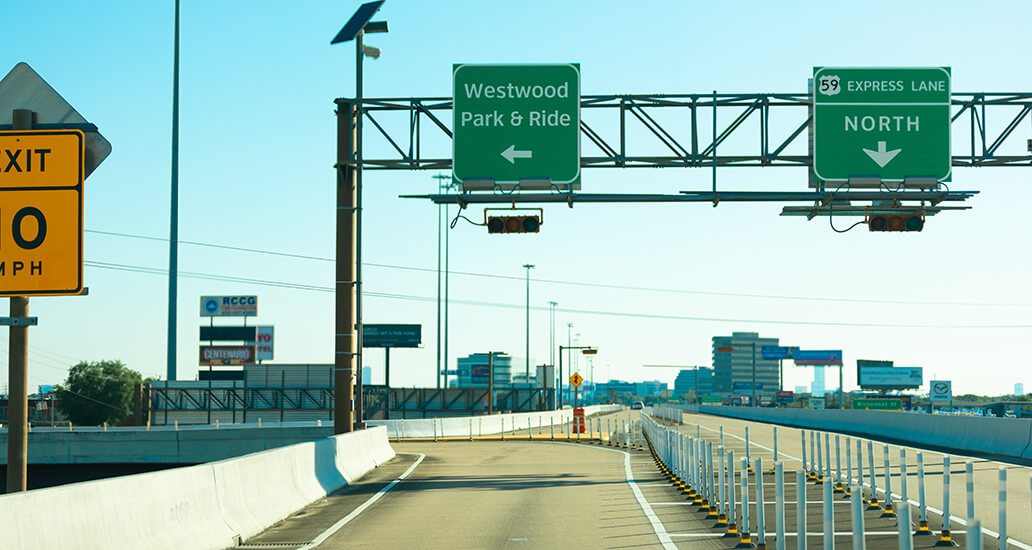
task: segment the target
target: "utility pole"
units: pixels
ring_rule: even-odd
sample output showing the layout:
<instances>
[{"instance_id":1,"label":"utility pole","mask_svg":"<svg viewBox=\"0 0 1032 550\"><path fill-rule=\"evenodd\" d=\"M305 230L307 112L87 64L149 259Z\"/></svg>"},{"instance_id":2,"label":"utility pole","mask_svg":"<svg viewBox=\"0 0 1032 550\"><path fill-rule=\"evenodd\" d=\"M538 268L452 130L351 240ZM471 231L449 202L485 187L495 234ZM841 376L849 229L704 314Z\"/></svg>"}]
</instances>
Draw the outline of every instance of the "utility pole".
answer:
<instances>
[{"instance_id":1,"label":"utility pole","mask_svg":"<svg viewBox=\"0 0 1032 550\"><path fill-rule=\"evenodd\" d=\"M177 352L176 348L177 332L177 283L178 261L178 181L179 139L179 53L180 23L180 0L175 1L174 30L173 88L172 115L171 172L169 263L168 282L167 358L166 379L172 381L177 379Z\"/></svg>"},{"instance_id":2,"label":"utility pole","mask_svg":"<svg viewBox=\"0 0 1032 550\"><path fill-rule=\"evenodd\" d=\"M525 382L528 388L530 387L529 377L530 367L529 344L529 337L530 331L529 320L530 285L529 276L530 272L535 266L529 263L522 265L526 270L526 310L525 357Z\"/></svg>"}]
</instances>

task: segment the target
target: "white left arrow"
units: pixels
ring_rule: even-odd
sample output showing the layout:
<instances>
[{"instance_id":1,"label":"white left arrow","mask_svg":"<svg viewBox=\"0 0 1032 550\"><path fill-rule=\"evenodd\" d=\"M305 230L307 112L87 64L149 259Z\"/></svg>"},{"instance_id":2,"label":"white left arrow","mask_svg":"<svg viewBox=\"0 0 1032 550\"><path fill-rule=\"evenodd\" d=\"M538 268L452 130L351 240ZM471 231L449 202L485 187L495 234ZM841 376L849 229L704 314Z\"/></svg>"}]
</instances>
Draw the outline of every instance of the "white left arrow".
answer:
<instances>
[{"instance_id":1,"label":"white left arrow","mask_svg":"<svg viewBox=\"0 0 1032 550\"><path fill-rule=\"evenodd\" d=\"M901 152L901 149L895 149L888 152L885 141L878 141L878 150L876 151L864 148L863 151L880 167L885 167L897 154Z\"/></svg>"},{"instance_id":2,"label":"white left arrow","mask_svg":"<svg viewBox=\"0 0 1032 550\"><path fill-rule=\"evenodd\" d=\"M516 158L532 158L532 151L528 150L516 150L514 145L510 145L505 151L501 152L501 156L502 156L511 163L514 164Z\"/></svg>"}]
</instances>

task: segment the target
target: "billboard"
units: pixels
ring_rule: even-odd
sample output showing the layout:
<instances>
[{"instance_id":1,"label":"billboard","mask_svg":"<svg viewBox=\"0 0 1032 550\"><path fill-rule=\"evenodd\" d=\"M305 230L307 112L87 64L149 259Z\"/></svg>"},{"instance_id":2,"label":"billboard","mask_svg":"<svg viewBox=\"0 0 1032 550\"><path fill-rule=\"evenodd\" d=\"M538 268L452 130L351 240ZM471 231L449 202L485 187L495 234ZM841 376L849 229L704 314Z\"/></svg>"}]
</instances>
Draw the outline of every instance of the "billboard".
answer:
<instances>
[{"instance_id":1,"label":"billboard","mask_svg":"<svg viewBox=\"0 0 1032 550\"><path fill-rule=\"evenodd\" d=\"M200 354L199 365L208 366L242 365L255 363L255 350L254 346L200 346Z\"/></svg>"},{"instance_id":2,"label":"billboard","mask_svg":"<svg viewBox=\"0 0 1032 550\"><path fill-rule=\"evenodd\" d=\"M796 365L842 365L842 350L800 350L796 349L792 357Z\"/></svg>"},{"instance_id":3,"label":"billboard","mask_svg":"<svg viewBox=\"0 0 1032 550\"><path fill-rule=\"evenodd\" d=\"M794 348L782 346L761 346L761 359L788 359L792 358L794 350L799 348Z\"/></svg>"},{"instance_id":4,"label":"billboard","mask_svg":"<svg viewBox=\"0 0 1032 550\"><path fill-rule=\"evenodd\" d=\"M775 398L776 402L782 404L789 404L794 402L794 391L777 391Z\"/></svg>"},{"instance_id":5,"label":"billboard","mask_svg":"<svg viewBox=\"0 0 1032 550\"><path fill-rule=\"evenodd\" d=\"M948 403L952 401L952 386L951 381L945 380L931 380L930 385L929 398L931 402L941 402Z\"/></svg>"},{"instance_id":6,"label":"billboard","mask_svg":"<svg viewBox=\"0 0 1032 550\"><path fill-rule=\"evenodd\" d=\"M394 347L405 347L412 348L421 346L421 325L379 324L365 324L362 326L363 334L362 347L367 348Z\"/></svg>"},{"instance_id":7,"label":"billboard","mask_svg":"<svg viewBox=\"0 0 1032 550\"><path fill-rule=\"evenodd\" d=\"M917 367L861 366L858 361L858 385L862 388L920 388L923 384L923 368Z\"/></svg>"},{"instance_id":8,"label":"billboard","mask_svg":"<svg viewBox=\"0 0 1032 550\"><path fill-rule=\"evenodd\" d=\"M256 340L247 343L256 347L256 359L261 360L272 360L274 357L274 326L256 326Z\"/></svg>"},{"instance_id":9,"label":"billboard","mask_svg":"<svg viewBox=\"0 0 1032 550\"><path fill-rule=\"evenodd\" d=\"M252 326L201 326L199 340L204 341L254 341L257 327Z\"/></svg>"},{"instance_id":10,"label":"billboard","mask_svg":"<svg viewBox=\"0 0 1032 550\"><path fill-rule=\"evenodd\" d=\"M257 296L200 296L200 317L235 316L257 316Z\"/></svg>"},{"instance_id":11,"label":"billboard","mask_svg":"<svg viewBox=\"0 0 1032 550\"><path fill-rule=\"evenodd\" d=\"M824 397L811 397L808 401L808 409L820 409L822 410L826 408L826 402Z\"/></svg>"}]
</instances>

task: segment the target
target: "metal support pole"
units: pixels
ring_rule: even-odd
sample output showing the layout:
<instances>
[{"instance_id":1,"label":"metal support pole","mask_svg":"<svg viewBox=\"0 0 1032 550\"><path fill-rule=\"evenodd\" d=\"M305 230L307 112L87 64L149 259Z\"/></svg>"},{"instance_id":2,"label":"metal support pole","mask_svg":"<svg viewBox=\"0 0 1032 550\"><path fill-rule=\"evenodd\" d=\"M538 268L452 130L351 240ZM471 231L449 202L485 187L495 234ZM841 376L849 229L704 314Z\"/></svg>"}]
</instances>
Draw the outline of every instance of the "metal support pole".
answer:
<instances>
[{"instance_id":1,"label":"metal support pole","mask_svg":"<svg viewBox=\"0 0 1032 550\"><path fill-rule=\"evenodd\" d=\"M28 398L28 376L27 372L28 336L28 325L10 325L9 330L8 421L6 493L21 492L27 490ZM29 315L29 297L11 296L9 306L9 314L12 319L17 318L26 319ZM12 114L12 128L16 130L27 130L33 127L33 112L28 109L13 109Z\"/></svg>"},{"instance_id":2,"label":"metal support pole","mask_svg":"<svg viewBox=\"0 0 1032 550\"><path fill-rule=\"evenodd\" d=\"M354 172L355 192L355 234L353 251L354 255L354 316L353 323L355 334L355 352L354 371L356 375L354 393L354 419L356 428L364 428L362 368L363 364L363 337L362 333L363 319L362 254L362 204L363 200L362 187L362 164L363 70L363 48L364 32L360 31L355 38L356 52L356 67L355 132L354 142L355 148L355 168Z\"/></svg>"},{"instance_id":3,"label":"metal support pole","mask_svg":"<svg viewBox=\"0 0 1032 550\"><path fill-rule=\"evenodd\" d=\"M172 114L170 207L169 267L168 278L167 349L166 381L177 380L177 352L176 348L177 336L177 300L178 290L177 286L178 264L178 201L179 113L179 78L180 0L175 1L174 30L173 81ZM23 129L13 125L13 129Z\"/></svg>"},{"instance_id":4,"label":"metal support pole","mask_svg":"<svg viewBox=\"0 0 1032 550\"><path fill-rule=\"evenodd\" d=\"M334 394L334 434L350 432L354 429L353 384L356 338L353 320L355 304L354 295L354 276L355 260L354 256L356 223L355 210L356 191L354 149L355 125L355 105L351 101L337 100L337 161L336 165L337 181L336 244Z\"/></svg>"}]
</instances>

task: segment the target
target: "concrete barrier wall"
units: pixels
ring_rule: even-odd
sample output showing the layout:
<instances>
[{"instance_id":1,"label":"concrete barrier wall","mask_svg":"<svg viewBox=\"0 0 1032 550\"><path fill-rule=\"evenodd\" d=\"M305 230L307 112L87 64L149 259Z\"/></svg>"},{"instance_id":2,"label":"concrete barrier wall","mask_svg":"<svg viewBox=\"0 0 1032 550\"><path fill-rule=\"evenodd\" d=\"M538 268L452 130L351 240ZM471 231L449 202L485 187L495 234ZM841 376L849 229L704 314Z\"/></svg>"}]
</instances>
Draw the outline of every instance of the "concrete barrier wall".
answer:
<instances>
[{"instance_id":1,"label":"concrete barrier wall","mask_svg":"<svg viewBox=\"0 0 1032 550\"><path fill-rule=\"evenodd\" d=\"M385 427L355 432L207 464L0 496L0 530L7 548L118 549L220 549L234 546L237 540L249 538L311 502L346 485L395 455L388 443Z\"/></svg>"},{"instance_id":2,"label":"concrete barrier wall","mask_svg":"<svg viewBox=\"0 0 1032 550\"><path fill-rule=\"evenodd\" d=\"M753 408L747 407L695 406L679 408L689 411L741 419L782 424L795 427L828 431L842 431L874 438L890 439L916 445L946 449L961 453L987 454L1007 458L1032 460L1032 419L1021 419L971 416L935 415L913 412L884 411L823 410L784 408Z\"/></svg>"},{"instance_id":3,"label":"concrete barrier wall","mask_svg":"<svg viewBox=\"0 0 1032 550\"><path fill-rule=\"evenodd\" d=\"M559 409L561 410L464 417L452 417L432 419L408 419L367 421L368 425L386 426L390 439L446 437L463 437L495 434L517 430L525 430L530 426L536 429L540 426L554 426L556 430L565 429L565 425L571 422L573 413L572 409ZM618 411L624 407L617 405L595 405L584 407L586 416Z\"/></svg>"}]
</instances>

